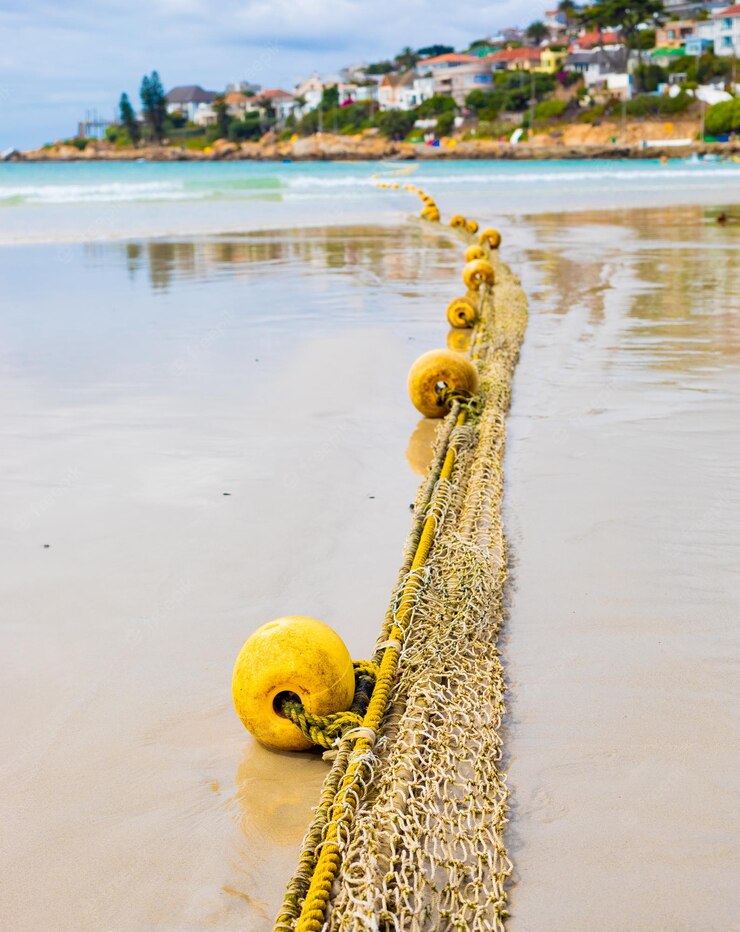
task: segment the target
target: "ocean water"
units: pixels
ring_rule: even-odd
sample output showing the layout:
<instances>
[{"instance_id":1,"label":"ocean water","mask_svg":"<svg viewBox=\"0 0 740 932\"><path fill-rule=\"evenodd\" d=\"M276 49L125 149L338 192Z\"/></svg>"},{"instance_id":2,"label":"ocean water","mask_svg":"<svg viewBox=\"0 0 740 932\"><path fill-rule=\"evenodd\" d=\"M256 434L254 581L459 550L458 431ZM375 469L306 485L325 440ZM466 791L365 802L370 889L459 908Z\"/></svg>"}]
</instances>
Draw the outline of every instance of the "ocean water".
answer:
<instances>
[{"instance_id":1,"label":"ocean water","mask_svg":"<svg viewBox=\"0 0 740 932\"><path fill-rule=\"evenodd\" d=\"M413 182L434 192L443 209L499 211L510 213L695 203L732 202L740 193L740 162L595 160L530 162L457 161L448 163L264 163L240 162L178 163L13 163L0 165L0 243L72 241L180 234L192 235L344 222L396 222L417 207L416 197L405 192L378 191L373 183L377 176Z\"/></svg>"}]
</instances>

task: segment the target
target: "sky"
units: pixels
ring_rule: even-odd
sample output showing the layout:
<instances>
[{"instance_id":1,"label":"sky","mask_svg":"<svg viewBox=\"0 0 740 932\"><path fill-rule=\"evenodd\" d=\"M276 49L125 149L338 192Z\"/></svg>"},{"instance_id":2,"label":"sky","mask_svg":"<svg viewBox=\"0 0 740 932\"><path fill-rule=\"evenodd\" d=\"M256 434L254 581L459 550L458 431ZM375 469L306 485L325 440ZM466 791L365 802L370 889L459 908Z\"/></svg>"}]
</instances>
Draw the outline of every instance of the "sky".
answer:
<instances>
[{"instance_id":1,"label":"sky","mask_svg":"<svg viewBox=\"0 0 740 932\"><path fill-rule=\"evenodd\" d=\"M330 75L346 64L384 59L408 45L415 49L437 42L461 48L508 25L526 25L548 8L544 0L500 0L488 4L463 0L251 0L69 0L0 0L0 151L8 147L27 148L75 135L78 121L95 108L105 118L113 117L121 91L126 91L137 108L141 76L157 68L167 90L178 84L198 84L209 90L222 90L226 84L240 79L291 91L299 80L315 71Z\"/></svg>"}]
</instances>

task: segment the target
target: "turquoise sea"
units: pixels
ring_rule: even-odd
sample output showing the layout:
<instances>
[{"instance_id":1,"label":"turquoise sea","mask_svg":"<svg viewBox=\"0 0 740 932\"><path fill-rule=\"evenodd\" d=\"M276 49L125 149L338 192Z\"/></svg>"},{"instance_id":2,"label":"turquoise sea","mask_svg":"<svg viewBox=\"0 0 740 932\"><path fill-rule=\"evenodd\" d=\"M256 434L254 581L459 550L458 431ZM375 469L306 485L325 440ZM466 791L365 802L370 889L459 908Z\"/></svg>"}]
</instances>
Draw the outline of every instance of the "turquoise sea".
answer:
<instances>
[{"instance_id":1,"label":"turquoise sea","mask_svg":"<svg viewBox=\"0 0 740 932\"><path fill-rule=\"evenodd\" d=\"M0 165L0 243L119 238L128 236L232 232L332 222L394 221L417 208L415 198L403 192L393 196L374 187L373 176L396 174L434 192L443 209L512 213L696 203L730 202L740 196L740 163L673 160L664 164L656 160L531 161L457 161L446 163L267 163L245 162L173 163L14 163Z\"/></svg>"}]
</instances>

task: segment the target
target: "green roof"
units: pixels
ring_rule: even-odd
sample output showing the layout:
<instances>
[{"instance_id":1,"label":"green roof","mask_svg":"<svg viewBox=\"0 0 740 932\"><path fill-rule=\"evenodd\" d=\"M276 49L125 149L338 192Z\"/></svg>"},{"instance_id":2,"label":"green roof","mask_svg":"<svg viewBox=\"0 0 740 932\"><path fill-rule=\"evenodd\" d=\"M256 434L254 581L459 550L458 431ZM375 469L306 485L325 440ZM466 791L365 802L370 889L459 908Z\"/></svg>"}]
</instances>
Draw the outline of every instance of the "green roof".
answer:
<instances>
[{"instance_id":1,"label":"green roof","mask_svg":"<svg viewBox=\"0 0 740 932\"><path fill-rule=\"evenodd\" d=\"M685 50L682 48L655 48L650 52L651 57L681 57L685 55Z\"/></svg>"}]
</instances>

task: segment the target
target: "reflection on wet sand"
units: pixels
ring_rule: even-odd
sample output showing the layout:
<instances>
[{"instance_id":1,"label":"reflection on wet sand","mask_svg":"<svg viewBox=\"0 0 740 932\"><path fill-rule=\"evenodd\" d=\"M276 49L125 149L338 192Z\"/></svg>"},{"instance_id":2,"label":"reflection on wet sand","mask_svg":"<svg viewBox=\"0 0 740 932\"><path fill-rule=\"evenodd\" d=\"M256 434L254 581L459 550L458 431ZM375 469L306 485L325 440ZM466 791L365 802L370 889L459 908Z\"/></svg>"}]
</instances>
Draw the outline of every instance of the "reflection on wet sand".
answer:
<instances>
[{"instance_id":1,"label":"reflection on wet sand","mask_svg":"<svg viewBox=\"0 0 740 932\"><path fill-rule=\"evenodd\" d=\"M409 440L406 454L407 462L415 474L425 477L431 464L433 455L433 447L437 429L440 423L438 419L421 418Z\"/></svg>"},{"instance_id":2,"label":"reflection on wet sand","mask_svg":"<svg viewBox=\"0 0 740 932\"><path fill-rule=\"evenodd\" d=\"M306 797L314 793L317 800L321 784L327 772L327 765L318 754L281 754L267 749L250 739L236 774L236 791L235 802L239 806L240 822L245 838L264 844L297 847L307 829ZM279 777L276 772L279 761Z\"/></svg>"},{"instance_id":3,"label":"reflection on wet sand","mask_svg":"<svg viewBox=\"0 0 740 932\"><path fill-rule=\"evenodd\" d=\"M446 248L451 240L448 233L409 224L399 228L331 227L300 228L296 230L227 235L205 239L176 241L154 240L127 243L118 247L124 252L127 269L132 276L147 273L153 289L167 290L177 279L206 280L223 274L238 275L271 272L284 275L286 266L298 263L321 272L351 269L361 274L360 283L373 276L389 281L404 280L417 283L420 278L441 278L438 265L429 261L429 251L419 250L421 242L432 248ZM93 244L86 246L86 251L93 255L108 247Z\"/></svg>"},{"instance_id":4,"label":"reflection on wet sand","mask_svg":"<svg viewBox=\"0 0 740 932\"><path fill-rule=\"evenodd\" d=\"M526 251L530 261L537 262L541 275L540 297L546 298L548 313L566 315L577 305L586 309L594 328L609 315L615 287L629 290L631 299L625 311L627 323L633 323L622 347L641 357L646 365L669 370L698 369L714 362L718 354L730 358L740 357L740 315L736 309L740 300L740 229L716 223L717 210L698 207L642 210L634 209L609 213L586 211L575 215L555 214L529 219L536 236L536 245ZM581 336L587 341L596 337L596 329Z\"/></svg>"},{"instance_id":5,"label":"reflection on wet sand","mask_svg":"<svg viewBox=\"0 0 740 932\"><path fill-rule=\"evenodd\" d=\"M515 576L504 646L509 684L507 748L512 809L507 839L518 877L511 893L510 931L585 929L734 929L739 850L726 814L739 806L733 746L738 728L729 705L738 689L730 658L738 656L737 617L740 605L736 568L740 563L740 438L735 428L740 402L740 229L714 222L715 210L679 208L530 216L517 246L524 281L531 298L530 324L514 389L506 467L506 520ZM697 864L707 883L697 884Z\"/></svg>"}]
</instances>

